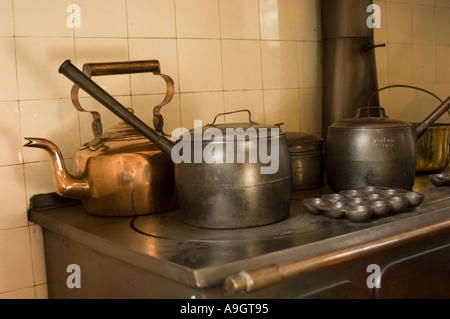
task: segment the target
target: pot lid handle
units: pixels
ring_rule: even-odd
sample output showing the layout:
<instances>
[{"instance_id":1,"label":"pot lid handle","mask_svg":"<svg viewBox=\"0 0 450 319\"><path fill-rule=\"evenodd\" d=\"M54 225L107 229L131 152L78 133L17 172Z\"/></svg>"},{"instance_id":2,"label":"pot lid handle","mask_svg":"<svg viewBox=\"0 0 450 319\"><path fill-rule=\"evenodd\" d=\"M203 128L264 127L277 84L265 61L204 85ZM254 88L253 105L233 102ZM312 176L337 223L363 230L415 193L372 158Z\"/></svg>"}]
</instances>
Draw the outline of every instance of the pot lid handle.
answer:
<instances>
[{"instance_id":1,"label":"pot lid handle","mask_svg":"<svg viewBox=\"0 0 450 319\"><path fill-rule=\"evenodd\" d=\"M239 110L233 111L228 112L220 113L216 115L212 123L211 124L207 124L207 126L213 126L215 123L218 117L221 116L237 113L242 112L247 112L249 116L249 123L252 124L257 124L257 123L251 120L251 113L249 109L243 109Z\"/></svg>"},{"instance_id":2,"label":"pot lid handle","mask_svg":"<svg viewBox=\"0 0 450 319\"><path fill-rule=\"evenodd\" d=\"M163 127L164 121L162 116L160 113L161 108L172 100L174 93L174 82L170 77L161 73L160 64L158 60L141 60L139 61L111 62L97 63L87 63L83 65L83 72L88 77L121 74L143 73L150 72L161 77L165 80L167 87L166 94L163 101L153 108L153 122L155 130L163 134ZM72 87L71 94L72 105L79 111L84 112L89 112L93 117L92 127L94 138L91 142L84 144L81 148L89 148L94 150L101 146L103 143L102 135L103 131L100 114L95 111L89 111L84 109L79 102L78 95L79 88L76 84Z\"/></svg>"},{"instance_id":3,"label":"pot lid handle","mask_svg":"<svg viewBox=\"0 0 450 319\"><path fill-rule=\"evenodd\" d=\"M358 108L356 114L354 118L364 118L371 117L384 118L388 118L388 116L386 116L385 109L377 106L370 106L368 107L364 107Z\"/></svg>"}]
</instances>

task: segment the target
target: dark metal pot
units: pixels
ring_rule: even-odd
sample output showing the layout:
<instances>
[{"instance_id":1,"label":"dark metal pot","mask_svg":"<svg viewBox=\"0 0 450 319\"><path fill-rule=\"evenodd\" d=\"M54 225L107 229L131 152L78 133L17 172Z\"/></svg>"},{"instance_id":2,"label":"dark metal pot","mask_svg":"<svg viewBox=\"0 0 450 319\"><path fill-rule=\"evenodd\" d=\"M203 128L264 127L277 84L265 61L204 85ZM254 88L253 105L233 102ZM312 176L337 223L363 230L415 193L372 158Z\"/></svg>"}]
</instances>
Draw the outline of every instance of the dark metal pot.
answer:
<instances>
[{"instance_id":1,"label":"dark metal pot","mask_svg":"<svg viewBox=\"0 0 450 319\"><path fill-rule=\"evenodd\" d=\"M290 208L291 184L291 167L285 134L276 126L271 126L254 123L249 117L249 123L231 124L212 124L198 129L201 137L197 139L196 128L184 134L182 140L174 142L149 127L68 61L61 65L59 71L132 127L154 143L161 151L174 160L173 153L180 154L180 149L186 150L194 149L191 162L183 161L175 164L175 179L180 209L185 222L192 225L208 228L237 228L257 226L276 222L288 217ZM268 150L272 150L272 145L278 145L278 168L275 172L266 174L261 173L270 166L261 156L249 159L252 147L266 145ZM227 129L238 129L242 132L232 136L232 151L237 154L238 150L244 150L246 161L230 163L227 158L229 149L224 152L222 146L230 142ZM213 156L211 164L196 158L196 148L203 152L207 151ZM203 134L207 128L213 128L217 134L206 139ZM258 135L249 135L247 129L254 129ZM262 133L265 129L267 134Z\"/></svg>"},{"instance_id":2,"label":"dark metal pot","mask_svg":"<svg viewBox=\"0 0 450 319\"><path fill-rule=\"evenodd\" d=\"M382 186L409 189L413 187L416 169L416 141L425 131L428 127L450 108L450 97L418 125L414 126L407 122L388 118L383 108L377 107L368 107L360 108L354 118L337 121L329 126L325 144L326 170L327 178L330 188L337 191L348 189L353 189L364 186Z\"/></svg>"},{"instance_id":3,"label":"dark metal pot","mask_svg":"<svg viewBox=\"0 0 450 319\"><path fill-rule=\"evenodd\" d=\"M301 190L312 189L324 186L324 168L325 170L324 155L323 138L317 137L313 135L297 132L286 132L286 137L291 161L292 177L292 190Z\"/></svg>"}]
</instances>

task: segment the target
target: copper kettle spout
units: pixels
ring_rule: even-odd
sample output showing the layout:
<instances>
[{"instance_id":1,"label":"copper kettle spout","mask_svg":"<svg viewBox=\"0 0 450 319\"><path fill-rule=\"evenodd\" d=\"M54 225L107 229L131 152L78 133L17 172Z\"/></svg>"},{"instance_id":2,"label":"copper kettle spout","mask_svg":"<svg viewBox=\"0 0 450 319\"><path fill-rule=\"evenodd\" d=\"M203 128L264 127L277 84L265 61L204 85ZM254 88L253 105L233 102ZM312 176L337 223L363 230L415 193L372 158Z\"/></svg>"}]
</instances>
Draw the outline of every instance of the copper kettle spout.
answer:
<instances>
[{"instance_id":1,"label":"copper kettle spout","mask_svg":"<svg viewBox=\"0 0 450 319\"><path fill-rule=\"evenodd\" d=\"M29 142L23 146L26 147L31 147L44 149L50 154L53 172L53 181L56 189L56 193L62 196L77 199L85 199L90 197L90 192L88 183L82 178L78 178L71 175L67 170L61 153L57 146L48 140L41 138L28 137L24 138Z\"/></svg>"},{"instance_id":2,"label":"copper kettle spout","mask_svg":"<svg viewBox=\"0 0 450 319\"><path fill-rule=\"evenodd\" d=\"M424 120L420 123L414 128L416 135L416 140L418 140L425 132L431 124L432 124L450 108L450 96L439 106Z\"/></svg>"}]
</instances>

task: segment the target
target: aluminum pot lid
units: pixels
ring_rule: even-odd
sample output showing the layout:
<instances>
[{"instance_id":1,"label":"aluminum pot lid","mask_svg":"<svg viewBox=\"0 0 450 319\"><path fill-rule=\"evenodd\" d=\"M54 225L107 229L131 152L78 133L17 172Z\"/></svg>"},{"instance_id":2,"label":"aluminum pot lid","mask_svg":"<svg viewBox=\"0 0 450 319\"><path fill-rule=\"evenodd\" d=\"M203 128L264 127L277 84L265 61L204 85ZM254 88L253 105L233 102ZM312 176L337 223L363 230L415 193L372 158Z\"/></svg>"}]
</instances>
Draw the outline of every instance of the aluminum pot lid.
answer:
<instances>
[{"instance_id":1,"label":"aluminum pot lid","mask_svg":"<svg viewBox=\"0 0 450 319\"><path fill-rule=\"evenodd\" d=\"M245 140L249 140L265 138L271 138L278 137L285 134L278 126L255 123L232 123L208 125L192 129L189 131L192 141L202 141L207 142L216 141Z\"/></svg>"},{"instance_id":2,"label":"aluminum pot lid","mask_svg":"<svg viewBox=\"0 0 450 319\"><path fill-rule=\"evenodd\" d=\"M323 142L323 138L310 134L298 132L288 131L286 134L286 139L289 151L291 152L296 151L294 152L305 151L316 151L322 147Z\"/></svg>"}]
</instances>

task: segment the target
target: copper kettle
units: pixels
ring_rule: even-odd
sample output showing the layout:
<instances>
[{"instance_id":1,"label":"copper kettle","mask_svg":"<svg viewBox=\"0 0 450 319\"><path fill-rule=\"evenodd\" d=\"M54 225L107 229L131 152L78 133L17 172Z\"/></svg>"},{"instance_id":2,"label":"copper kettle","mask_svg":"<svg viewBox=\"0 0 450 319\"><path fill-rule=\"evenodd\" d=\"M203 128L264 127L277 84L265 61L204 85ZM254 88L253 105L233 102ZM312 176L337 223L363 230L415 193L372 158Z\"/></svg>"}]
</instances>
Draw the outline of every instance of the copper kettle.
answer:
<instances>
[{"instance_id":1,"label":"copper kettle","mask_svg":"<svg viewBox=\"0 0 450 319\"><path fill-rule=\"evenodd\" d=\"M87 111L82 108L78 99L79 86L73 85L71 93L72 103L78 111L91 113L93 117L92 127L94 135L93 140L83 145L74 155L72 174L67 170L61 153L57 146L47 139L31 137L25 137L29 142L23 146L44 149L50 154L53 172L53 180L57 194L66 197L80 199L88 212L95 215L108 216L128 216L146 214L165 211L177 208L178 204L174 180L174 163L150 141L126 123L122 122L103 132L100 114L94 111ZM166 81L167 89L166 95L162 103L153 108L155 130L163 134L163 119L160 113L161 107L170 102L173 96L174 86L172 79L168 76L160 73L160 64L155 60L88 64L83 65L83 71L87 76L150 72L161 77Z\"/></svg>"}]
</instances>

